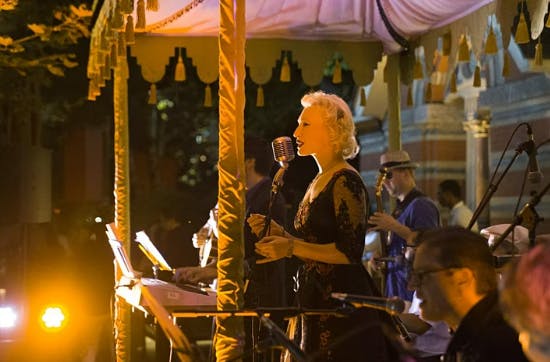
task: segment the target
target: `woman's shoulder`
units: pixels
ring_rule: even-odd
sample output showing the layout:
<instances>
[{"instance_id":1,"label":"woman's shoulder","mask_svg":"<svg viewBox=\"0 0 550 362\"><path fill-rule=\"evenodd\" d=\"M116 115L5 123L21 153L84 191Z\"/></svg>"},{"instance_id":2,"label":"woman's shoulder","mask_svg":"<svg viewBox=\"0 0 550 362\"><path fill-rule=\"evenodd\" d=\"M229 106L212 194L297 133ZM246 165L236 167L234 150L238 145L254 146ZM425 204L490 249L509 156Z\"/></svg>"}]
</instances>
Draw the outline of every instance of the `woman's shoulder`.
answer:
<instances>
[{"instance_id":1,"label":"woman's shoulder","mask_svg":"<svg viewBox=\"0 0 550 362\"><path fill-rule=\"evenodd\" d=\"M334 173L331 178L332 181L343 180L347 180L351 181L364 183L362 178L358 171L352 167L350 166L348 167L342 168L334 172Z\"/></svg>"},{"instance_id":2,"label":"woman's shoulder","mask_svg":"<svg viewBox=\"0 0 550 362\"><path fill-rule=\"evenodd\" d=\"M367 188L359 172L350 166L349 168L343 168L334 172L333 176L332 174L330 185L334 187L335 186L341 186L349 188L357 188L355 187Z\"/></svg>"}]
</instances>

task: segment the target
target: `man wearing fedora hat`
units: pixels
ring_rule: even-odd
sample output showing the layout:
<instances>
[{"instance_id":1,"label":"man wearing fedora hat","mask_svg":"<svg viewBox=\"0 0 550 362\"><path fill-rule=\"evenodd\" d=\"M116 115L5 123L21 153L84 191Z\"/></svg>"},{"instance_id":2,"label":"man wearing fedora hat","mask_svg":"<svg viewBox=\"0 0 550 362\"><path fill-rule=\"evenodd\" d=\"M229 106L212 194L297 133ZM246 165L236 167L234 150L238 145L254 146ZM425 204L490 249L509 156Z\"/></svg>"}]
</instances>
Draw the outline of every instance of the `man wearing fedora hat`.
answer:
<instances>
[{"instance_id":1,"label":"man wearing fedora hat","mask_svg":"<svg viewBox=\"0 0 550 362\"><path fill-rule=\"evenodd\" d=\"M383 230L389 232L386 257L390 259L386 264L386 287L385 294L389 297L396 296L408 301L412 301L413 291L407 289L408 273L410 267L405 257L406 247L414 242L414 238L418 230L434 229L440 226L440 217L438 209L433 201L416 188L414 171L419 165L411 161L409 154L403 150L389 151L381 155L380 162L380 170L387 173L384 183L384 187L392 197L396 197L396 207L391 215L379 212L375 212L369 219L369 223L374 226L369 230Z\"/></svg>"}]
</instances>

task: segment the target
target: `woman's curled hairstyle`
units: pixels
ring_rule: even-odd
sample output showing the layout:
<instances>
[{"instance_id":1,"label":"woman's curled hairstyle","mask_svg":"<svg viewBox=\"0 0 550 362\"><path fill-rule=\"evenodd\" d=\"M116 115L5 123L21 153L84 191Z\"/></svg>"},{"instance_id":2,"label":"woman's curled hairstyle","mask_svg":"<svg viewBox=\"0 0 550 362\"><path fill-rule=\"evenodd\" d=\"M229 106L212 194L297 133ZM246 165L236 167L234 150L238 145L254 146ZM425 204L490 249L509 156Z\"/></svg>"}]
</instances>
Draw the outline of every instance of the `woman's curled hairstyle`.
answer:
<instances>
[{"instance_id":1,"label":"woman's curled hairstyle","mask_svg":"<svg viewBox=\"0 0 550 362\"><path fill-rule=\"evenodd\" d=\"M344 100L336 95L332 94L328 94L321 91L317 91L304 95L301 100L301 104L305 108L312 106L319 106L324 113L324 120L329 131L329 135L332 141L336 151L340 151L345 159L350 159L356 156L359 151L359 146L355 137L356 133L355 126L350 108Z\"/></svg>"}]
</instances>

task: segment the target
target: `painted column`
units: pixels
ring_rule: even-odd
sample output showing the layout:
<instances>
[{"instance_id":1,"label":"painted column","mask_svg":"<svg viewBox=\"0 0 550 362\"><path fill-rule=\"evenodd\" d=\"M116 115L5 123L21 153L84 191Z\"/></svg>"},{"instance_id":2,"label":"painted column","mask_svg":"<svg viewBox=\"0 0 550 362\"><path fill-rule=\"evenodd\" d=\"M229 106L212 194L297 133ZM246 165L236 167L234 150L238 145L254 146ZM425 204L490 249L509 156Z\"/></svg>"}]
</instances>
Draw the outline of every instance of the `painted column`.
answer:
<instances>
[{"instance_id":1,"label":"painted column","mask_svg":"<svg viewBox=\"0 0 550 362\"><path fill-rule=\"evenodd\" d=\"M118 64L114 71L114 92L113 96L114 118L114 151L115 173L114 187L115 201L115 224L117 228L117 235L129 255L131 239L130 228L130 178L129 165L130 161L129 154L128 109L128 67L126 58L119 57ZM115 300L114 330L116 347L116 361L131 361L131 306L116 295ZM117 267L115 271L115 281L120 280L121 272Z\"/></svg>"},{"instance_id":2,"label":"painted column","mask_svg":"<svg viewBox=\"0 0 550 362\"><path fill-rule=\"evenodd\" d=\"M385 71L385 78L387 83L388 95L388 150L398 150L402 148L401 135L401 107L400 84L400 55L398 54L388 55Z\"/></svg>"},{"instance_id":3,"label":"painted column","mask_svg":"<svg viewBox=\"0 0 550 362\"><path fill-rule=\"evenodd\" d=\"M467 113L467 117L471 116L462 124L467 135L467 139L466 150L467 154L466 165L466 188L465 199L467 204L472 210L476 209L487 189L489 177L489 139L488 139L490 124L490 112L479 112L476 116ZM488 226L490 218L490 209L488 204L477 220L480 228ZM466 98L465 103L474 100ZM477 106L477 97L474 98Z\"/></svg>"},{"instance_id":4,"label":"painted column","mask_svg":"<svg viewBox=\"0 0 550 362\"><path fill-rule=\"evenodd\" d=\"M245 0L221 0L219 3L220 19L219 48L219 159L218 204L219 210L218 229L219 233L218 248L218 275L217 308L223 311L242 309L244 303L243 292L243 265L244 255L243 228L245 212L244 138L244 90L245 68L244 64L245 50ZM241 317L218 317L216 319L216 333L215 344L217 361L241 360L243 351L243 321Z\"/></svg>"}]
</instances>

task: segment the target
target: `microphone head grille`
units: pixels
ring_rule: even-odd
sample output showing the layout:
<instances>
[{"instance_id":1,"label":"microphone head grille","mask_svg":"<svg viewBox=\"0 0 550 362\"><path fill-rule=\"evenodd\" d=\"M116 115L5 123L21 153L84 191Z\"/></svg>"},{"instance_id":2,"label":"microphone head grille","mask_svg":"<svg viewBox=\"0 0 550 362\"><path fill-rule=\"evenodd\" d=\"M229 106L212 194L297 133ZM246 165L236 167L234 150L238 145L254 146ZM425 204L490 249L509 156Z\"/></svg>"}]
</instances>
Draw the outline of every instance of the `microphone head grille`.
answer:
<instances>
[{"instance_id":1,"label":"microphone head grille","mask_svg":"<svg viewBox=\"0 0 550 362\"><path fill-rule=\"evenodd\" d=\"M284 137L279 137L273 140L272 146L274 157L277 162L288 162L292 161L295 157L294 149L291 138L286 136L282 136Z\"/></svg>"}]
</instances>

